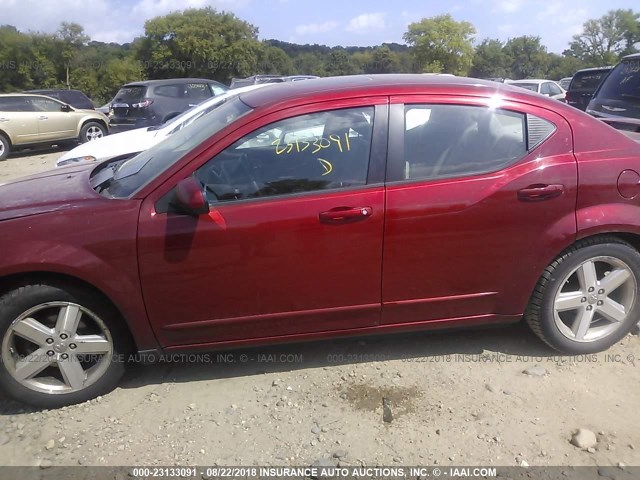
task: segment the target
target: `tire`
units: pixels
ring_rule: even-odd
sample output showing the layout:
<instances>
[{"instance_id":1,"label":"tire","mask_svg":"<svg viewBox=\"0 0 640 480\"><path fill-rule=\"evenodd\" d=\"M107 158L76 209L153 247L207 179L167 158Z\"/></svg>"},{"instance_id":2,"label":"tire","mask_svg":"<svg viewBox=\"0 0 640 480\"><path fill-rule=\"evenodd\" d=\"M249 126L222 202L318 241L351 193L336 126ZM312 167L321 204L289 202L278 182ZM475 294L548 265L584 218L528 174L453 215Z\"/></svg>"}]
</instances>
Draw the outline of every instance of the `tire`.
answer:
<instances>
[{"instance_id":1,"label":"tire","mask_svg":"<svg viewBox=\"0 0 640 480\"><path fill-rule=\"evenodd\" d=\"M1 161L5 160L8 156L10 152L11 148L11 144L10 143L6 137L2 135L0 135L0 161Z\"/></svg>"},{"instance_id":2,"label":"tire","mask_svg":"<svg viewBox=\"0 0 640 480\"><path fill-rule=\"evenodd\" d=\"M101 138L107 135L107 131L106 127L102 124L97 122L89 122L84 124L81 130L80 135L78 139L80 143L84 143Z\"/></svg>"},{"instance_id":3,"label":"tire","mask_svg":"<svg viewBox=\"0 0 640 480\"><path fill-rule=\"evenodd\" d=\"M638 296L638 287L640 283L640 253L630 245L615 237L596 237L579 242L564 252L546 268L535 289L525 313L525 319L533 331L552 348L568 354L587 354L605 350L619 341L630 332L640 317L640 302Z\"/></svg>"},{"instance_id":4,"label":"tire","mask_svg":"<svg viewBox=\"0 0 640 480\"><path fill-rule=\"evenodd\" d=\"M108 393L116 387L124 372L127 355L131 350L128 333L116 311L104 300L84 290L64 285L44 284L32 284L15 289L0 297L0 389L18 401L42 408L55 408L83 402Z\"/></svg>"}]
</instances>

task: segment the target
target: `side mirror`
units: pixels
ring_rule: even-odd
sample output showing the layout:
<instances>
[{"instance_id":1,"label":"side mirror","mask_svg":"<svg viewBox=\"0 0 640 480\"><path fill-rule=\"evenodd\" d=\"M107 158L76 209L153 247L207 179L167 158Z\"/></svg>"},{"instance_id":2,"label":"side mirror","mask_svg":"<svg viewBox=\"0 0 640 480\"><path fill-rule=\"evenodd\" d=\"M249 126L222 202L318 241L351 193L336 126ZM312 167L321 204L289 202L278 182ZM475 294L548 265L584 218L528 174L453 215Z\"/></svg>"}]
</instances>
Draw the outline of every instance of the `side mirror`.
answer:
<instances>
[{"instance_id":1,"label":"side mirror","mask_svg":"<svg viewBox=\"0 0 640 480\"><path fill-rule=\"evenodd\" d=\"M64 112L70 112L72 110L70 106L67 104L65 104L61 106L61 111Z\"/></svg>"},{"instance_id":2,"label":"side mirror","mask_svg":"<svg viewBox=\"0 0 640 480\"><path fill-rule=\"evenodd\" d=\"M202 187L196 179L192 177L187 177L179 182L175 188L175 192L173 200L171 202L174 207L187 214L195 216L209 213L209 205L202 189Z\"/></svg>"}]
</instances>

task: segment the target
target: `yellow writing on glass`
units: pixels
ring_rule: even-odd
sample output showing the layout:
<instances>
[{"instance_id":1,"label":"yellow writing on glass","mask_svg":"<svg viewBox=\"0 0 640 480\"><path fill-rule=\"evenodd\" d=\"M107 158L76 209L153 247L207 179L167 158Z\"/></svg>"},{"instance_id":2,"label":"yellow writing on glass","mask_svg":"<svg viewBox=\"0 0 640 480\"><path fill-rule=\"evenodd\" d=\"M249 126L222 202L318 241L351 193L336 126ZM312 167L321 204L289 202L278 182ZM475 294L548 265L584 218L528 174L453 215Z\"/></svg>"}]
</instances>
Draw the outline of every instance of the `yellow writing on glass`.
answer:
<instances>
[{"instance_id":1,"label":"yellow writing on glass","mask_svg":"<svg viewBox=\"0 0 640 480\"><path fill-rule=\"evenodd\" d=\"M321 164L325 170L325 171L326 172L321 175L324 176L329 174L332 172L333 168L332 164L328 161L324 159L320 158L318 158L318 160Z\"/></svg>"},{"instance_id":2,"label":"yellow writing on glass","mask_svg":"<svg viewBox=\"0 0 640 480\"><path fill-rule=\"evenodd\" d=\"M287 143L281 146L281 139L279 138L273 141L272 143L275 147L275 151L277 155L303 152L309 148L309 146L313 146L315 148L310 152L313 154L317 153L322 150L327 149L333 146L337 149L339 153L350 151L350 143L349 134L348 132L343 135L331 134L329 138L321 137L316 139L312 142L308 141L301 141L296 139L294 143Z\"/></svg>"}]
</instances>

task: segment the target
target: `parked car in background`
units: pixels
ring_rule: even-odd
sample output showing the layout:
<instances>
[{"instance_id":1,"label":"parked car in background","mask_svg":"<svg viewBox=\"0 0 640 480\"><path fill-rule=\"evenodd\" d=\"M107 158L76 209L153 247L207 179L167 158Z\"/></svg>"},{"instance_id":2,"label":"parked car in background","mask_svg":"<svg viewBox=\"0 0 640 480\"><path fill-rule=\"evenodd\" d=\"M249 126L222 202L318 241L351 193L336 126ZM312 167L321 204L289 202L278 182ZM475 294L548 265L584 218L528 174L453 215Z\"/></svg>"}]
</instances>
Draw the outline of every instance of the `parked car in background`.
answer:
<instances>
[{"instance_id":1,"label":"parked car in background","mask_svg":"<svg viewBox=\"0 0 640 480\"><path fill-rule=\"evenodd\" d=\"M44 95L54 98L64 103L68 104L77 109L94 109L94 106L90 99L82 92L78 90L68 89L42 89L38 90L29 90L24 93L30 93Z\"/></svg>"},{"instance_id":2,"label":"parked car in background","mask_svg":"<svg viewBox=\"0 0 640 480\"><path fill-rule=\"evenodd\" d=\"M160 125L207 99L225 92L230 88L220 83L212 80L193 78L179 78L175 79L153 80L128 83L120 88L111 103L109 112L110 124L113 133L144 127Z\"/></svg>"},{"instance_id":3,"label":"parked car in background","mask_svg":"<svg viewBox=\"0 0 640 480\"><path fill-rule=\"evenodd\" d=\"M597 89L587 107L587 113L606 119L613 126L620 129L634 131L640 131L640 54L632 54L624 57L605 78Z\"/></svg>"},{"instance_id":4,"label":"parked car in background","mask_svg":"<svg viewBox=\"0 0 640 480\"><path fill-rule=\"evenodd\" d=\"M83 144L63 154L56 162L56 167L61 167L73 164L92 162L99 162L111 158L138 153L146 150L189 125L200 118L209 113L235 95L267 86L269 84L259 84L239 88L234 90L230 90L222 94L204 101L163 124L158 126L141 128L113 134L90 143Z\"/></svg>"},{"instance_id":5,"label":"parked car in background","mask_svg":"<svg viewBox=\"0 0 640 480\"><path fill-rule=\"evenodd\" d=\"M174 353L334 337L513 323L524 319L544 342L562 352L582 355L602 351L625 337L640 317L640 221L639 144L582 111L534 93L472 78L421 75L370 75L274 85L234 96L204 117L135 157L44 172L0 186L0 388L4 395L48 409L85 401L113 390L121 378L129 352L142 351L146 359Z\"/></svg>"},{"instance_id":6,"label":"parked car in background","mask_svg":"<svg viewBox=\"0 0 640 480\"><path fill-rule=\"evenodd\" d=\"M613 67L609 66L604 67L599 67L583 69L576 72L573 77L565 97L568 104L585 111L594 93L602 81Z\"/></svg>"},{"instance_id":7,"label":"parked car in background","mask_svg":"<svg viewBox=\"0 0 640 480\"><path fill-rule=\"evenodd\" d=\"M321 77L310 75L294 75L290 76L274 75L256 75L242 79L233 78L230 87L232 89L238 88L243 86L267 83L274 83L291 82L303 80L316 79Z\"/></svg>"},{"instance_id":8,"label":"parked car in background","mask_svg":"<svg viewBox=\"0 0 640 480\"><path fill-rule=\"evenodd\" d=\"M0 98L0 160L4 160L10 152L22 148L39 145L58 144L63 142L78 141L82 143L98 139L108 134L108 120L106 116L94 110L81 110L47 96L31 94L2 94Z\"/></svg>"},{"instance_id":9,"label":"parked car in background","mask_svg":"<svg viewBox=\"0 0 640 480\"><path fill-rule=\"evenodd\" d=\"M556 82L565 90L567 90L570 84L573 77L565 77Z\"/></svg>"},{"instance_id":10,"label":"parked car in background","mask_svg":"<svg viewBox=\"0 0 640 480\"><path fill-rule=\"evenodd\" d=\"M566 93L564 89L554 81L539 79L525 79L521 80L513 80L505 81L506 84L512 85L538 93L560 101L564 102Z\"/></svg>"}]
</instances>

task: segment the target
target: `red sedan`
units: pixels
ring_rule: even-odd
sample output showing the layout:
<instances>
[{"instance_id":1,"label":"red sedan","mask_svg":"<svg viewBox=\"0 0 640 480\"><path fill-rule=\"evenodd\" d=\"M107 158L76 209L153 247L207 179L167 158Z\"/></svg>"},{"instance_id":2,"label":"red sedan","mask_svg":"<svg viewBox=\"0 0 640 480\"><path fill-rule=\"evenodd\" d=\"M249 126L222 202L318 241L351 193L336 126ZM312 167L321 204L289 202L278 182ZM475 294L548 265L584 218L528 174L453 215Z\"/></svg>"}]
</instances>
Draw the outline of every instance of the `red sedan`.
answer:
<instances>
[{"instance_id":1,"label":"red sedan","mask_svg":"<svg viewBox=\"0 0 640 480\"><path fill-rule=\"evenodd\" d=\"M83 401L112 390L120 379L128 352L169 352L389 332L526 321L548 345L563 352L585 353L603 350L623 338L639 319L640 233L640 145L605 124L573 108L529 92L491 82L442 76L386 75L319 79L271 86L240 95L158 145L130 159L45 172L0 187L0 327L1 350L0 387L18 400L50 408Z\"/></svg>"}]
</instances>

